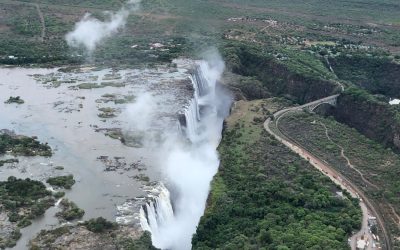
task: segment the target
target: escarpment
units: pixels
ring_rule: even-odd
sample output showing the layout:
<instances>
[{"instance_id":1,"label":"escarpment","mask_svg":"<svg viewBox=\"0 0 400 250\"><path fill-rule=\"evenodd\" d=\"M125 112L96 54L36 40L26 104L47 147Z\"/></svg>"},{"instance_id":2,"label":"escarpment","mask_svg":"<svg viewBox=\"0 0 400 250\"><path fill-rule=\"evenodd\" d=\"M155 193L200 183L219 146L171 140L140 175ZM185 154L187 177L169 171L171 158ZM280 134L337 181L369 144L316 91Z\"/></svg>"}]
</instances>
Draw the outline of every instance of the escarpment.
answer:
<instances>
[{"instance_id":1,"label":"escarpment","mask_svg":"<svg viewBox=\"0 0 400 250\"><path fill-rule=\"evenodd\" d=\"M337 120L354 128L369 138L375 140L384 144L385 146L395 148L398 152L400 149L400 110L399 108L377 100L371 95L359 89L351 88L338 97L336 109L334 111L334 115Z\"/></svg>"},{"instance_id":2,"label":"escarpment","mask_svg":"<svg viewBox=\"0 0 400 250\"><path fill-rule=\"evenodd\" d=\"M339 91L340 87L335 82L331 80L332 75L319 60L314 60L312 64L304 58L308 56L287 54L288 59L282 58L278 58L269 52L257 47L254 47L243 44L236 44L225 49L225 56L229 68L235 73L245 77L235 86L241 89L246 98L251 100L273 96L283 96L297 103L303 104L312 101L331 95Z\"/></svg>"}]
</instances>

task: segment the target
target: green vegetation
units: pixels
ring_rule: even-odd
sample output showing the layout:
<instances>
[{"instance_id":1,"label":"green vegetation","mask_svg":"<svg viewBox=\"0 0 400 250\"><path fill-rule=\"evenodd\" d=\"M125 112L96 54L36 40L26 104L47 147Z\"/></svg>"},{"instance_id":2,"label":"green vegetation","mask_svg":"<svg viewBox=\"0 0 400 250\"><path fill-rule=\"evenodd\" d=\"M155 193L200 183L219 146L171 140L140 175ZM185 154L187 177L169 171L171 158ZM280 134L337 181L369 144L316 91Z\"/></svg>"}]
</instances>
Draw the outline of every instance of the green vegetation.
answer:
<instances>
[{"instance_id":1,"label":"green vegetation","mask_svg":"<svg viewBox=\"0 0 400 250\"><path fill-rule=\"evenodd\" d=\"M115 114L117 110L117 109L109 107L102 107L104 108L98 108L100 109L98 110L102 112L98 114L98 117L103 118L112 118L116 116L116 114Z\"/></svg>"},{"instance_id":2,"label":"green vegetation","mask_svg":"<svg viewBox=\"0 0 400 250\"><path fill-rule=\"evenodd\" d=\"M152 244L151 238L151 234L149 232L145 231L142 236L138 239L134 240L130 238L126 238L120 239L119 243L118 241L118 246L120 249L135 250L158 250Z\"/></svg>"},{"instance_id":3,"label":"green vegetation","mask_svg":"<svg viewBox=\"0 0 400 250\"><path fill-rule=\"evenodd\" d=\"M5 248L9 247L10 248L15 246L17 241L21 236L20 230L19 229L15 229L17 230L12 231L10 237L7 239L3 239L5 238L0 237L0 248L4 249Z\"/></svg>"},{"instance_id":4,"label":"green vegetation","mask_svg":"<svg viewBox=\"0 0 400 250\"><path fill-rule=\"evenodd\" d=\"M28 178L24 180L15 178L16 177L11 176L6 181L0 182L1 196L1 201L6 209L14 209L25 206L34 205L38 203L40 199L45 198L51 194L48 190L47 192L45 185L39 181L32 180Z\"/></svg>"},{"instance_id":5,"label":"green vegetation","mask_svg":"<svg viewBox=\"0 0 400 250\"><path fill-rule=\"evenodd\" d=\"M31 224L31 220L43 214L48 208L54 204L54 200L51 196L51 192L47 191L46 187L42 182L33 180L28 178L24 180L11 176L5 181L0 182L0 203L2 207L2 211L6 212L9 218L9 221L16 223L18 227L25 227Z\"/></svg>"},{"instance_id":6,"label":"green vegetation","mask_svg":"<svg viewBox=\"0 0 400 250\"><path fill-rule=\"evenodd\" d=\"M103 98L98 100L100 101L98 102L102 102L106 103L110 102L114 102L114 104L120 104L129 103L135 100L135 96L131 95L125 95L123 96L115 94L105 94L101 96Z\"/></svg>"},{"instance_id":7,"label":"green vegetation","mask_svg":"<svg viewBox=\"0 0 400 250\"><path fill-rule=\"evenodd\" d=\"M56 192L53 194L54 198L58 199L64 196L65 196L65 192L59 191L57 192Z\"/></svg>"},{"instance_id":8,"label":"green vegetation","mask_svg":"<svg viewBox=\"0 0 400 250\"><path fill-rule=\"evenodd\" d=\"M25 218L21 220L20 220L17 225L19 228L23 228L28 226L32 224L32 223L29 219Z\"/></svg>"},{"instance_id":9,"label":"green vegetation","mask_svg":"<svg viewBox=\"0 0 400 250\"><path fill-rule=\"evenodd\" d=\"M242 90L246 97L250 99L267 97L271 95L276 96L285 96L297 102L302 103L328 96L337 91L338 85L331 80L335 78L324 65L319 58L305 52L301 52L287 49L285 50L280 49L279 52L265 49L258 45L252 45L248 43L238 42L229 42L223 49L223 53L229 67L233 72L247 77L235 86Z\"/></svg>"},{"instance_id":10,"label":"green vegetation","mask_svg":"<svg viewBox=\"0 0 400 250\"><path fill-rule=\"evenodd\" d=\"M62 176L52 177L48 178L46 182L53 186L59 187L67 189L71 189L71 188L75 183L75 179L74 181L73 175L65 175L67 176Z\"/></svg>"},{"instance_id":11,"label":"green vegetation","mask_svg":"<svg viewBox=\"0 0 400 250\"><path fill-rule=\"evenodd\" d=\"M54 243L55 240L60 237L69 233L70 233L70 227L68 226L61 226L63 227L59 227L52 230L41 230L40 232L33 241L34 242L30 242L30 250L37 250L44 249L42 245L42 247L37 246L40 245L36 241L39 239L45 239L46 244L43 245L48 248L49 248L51 243Z\"/></svg>"},{"instance_id":12,"label":"green vegetation","mask_svg":"<svg viewBox=\"0 0 400 250\"><path fill-rule=\"evenodd\" d=\"M96 88L100 88L104 87L96 83L82 83L76 86L80 89L90 89Z\"/></svg>"},{"instance_id":13,"label":"green vegetation","mask_svg":"<svg viewBox=\"0 0 400 250\"><path fill-rule=\"evenodd\" d=\"M150 182L150 178L144 174L142 173L139 174L132 177L135 178L133 179L143 182L148 183Z\"/></svg>"},{"instance_id":14,"label":"green vegetation","mask_svg":"<svg viewBox=\"0 0 400 250\"><path fill-rule=\"evenodd\" d=\"M341 189L334 185L330 180L270 136L262 127L263 119L260 123L248 116L252 112L254 118L268 114L263 107L258 104L253 107L241 108L228 119L228 127L223 134L223 139L219 147L221 162L219 173L214 177L206 211L200 222L193 240L193 249L327 249L348 249L347 239L351 233L359 228L361 220L361 212L358 206L358 201L347 195L340 197L335 193ZM245 112L247 116L237 118L237 114Z\"/></svg>"},{"instance_id":15,"label":"green vegetation","mask_svg":"<svg viewBox=\"0 0 400 250\"><path fill-rule=\"evenodd\" d=\"M381 94L392 97L400 97L400 64L395 62L394 60L387 57L375 56L368 53L357 53L353 54L347 54L336 57L330 60L333 68L339 78L353 83L369 91L374 94Z\"/></svg>"},{"instance_id":16,"label":"green vegetation","mask_svg":"<svg viewBox=\"0 0 400 250\"><path fill-rule=\"evenodd\" d=\"M104 135L108 136L113 139L117 139L123 141L123 136L122 131L118 130L113 130L106 132L106 134Z\"/></svg>"},{"instance_id":17,"label":"green vegetation","mask_svg":"<svg viewBox=\"0 0 400 250\"><path fill-rule=\"evenodd\" d=\"M67 199L63 199L60 203L62 210L55 215L62 220L70 221L82 218L85 213L85 211L84 210L79 208L74 202L70 201Z\"/></svg>"},{"instance_id":18,"label":"green vegetation","mask_svg":"<svg viewBox=\"0 0 400 250\"><path fill-rule=\"evenodd\" d=\"M144 135L139 133L134 133L130 132L132 133L126 133L122 135L124 136L120 138L120 141L125 145L131 147L136 147L138 148L143 147Z\"/></svg>"},{"instance_id":19,"label":"green vegetation","mask_svg":"<svg viewBox=\"0 0 400 250\"><path fill-rule=\"evenodd\" d=\"M56 166L55 169L58 170L64 170L64 167L62 166Z\"/></svg>"},{"instance_id":20,"label":"green vegetation","mask_svg":"<svg viewBox=\"0 0 400 250\"><path fill-rule=\"evenodd\" d=\"M393 238L400 235L400 231L398 227L398 219L396 215L400 214L400 200L398 193L400 182L396 175L400 172L400 156L389 149L384 148L382 145L362 135L356 130L338 122L331 118L324 118L320 116L304 113L299 113L283 117L280 121L280 127L283 132L289 136L322 159L329 163L359 187L374 203L377 208L381 212L386 223L390 228ZM342 156L341 146L343 149L343 153L349 160L353 167L349 167L347 160ZM327 132L331 140L326 135Z\"/></svg>"},{"instance_id":21,"label":"green vegetation","mask_svg":"<svg viewBox=\"0 0 400 250\"><path fill-rule=\"evenodd\" d=\"M114 100L114 103L117 104L121 104L130 103L134 101L135 97L136 96L130 95L126 95L128 96L123 96L123 98L117 99Z\"/></svg>"},{"instance_id":22,"label":"green vegetation","mask_svg":"<svg viewBox=\"0 0 400 250\"><path fill-rule=\"evenodd\" d=\"M36 139L31 137L23 136L19 136L15 135L8 131L2 131L0 134L0 155L5 153L9 151L14 155L33 156L37 156L35 155L49 157L53 154L50 147L47 143L43 144Z\"/></svg>"},{"instance_id":23,"label":"green vegetation","mask_svg":"<svg viewBox=\"0 0 400 250\"><path fill-rule=\"evenodd\" d=\"M97 88L114 87L124 87L125 85L124 83L114 82L103 82L99 84L95 83L82 83L77 85L76 87L78 87L80 89L92 89Z\"/></svg>"},{"instance_id":24,"label":"green vegetation","mask_svg":"<svg viewBox=\"0 0 400 250\"><path fill-rule=\"evenodd\" d=\"M102 217L99 217L95 219L90 219L90 220L83 223L83 224L88 230L93 232L96 233L103 233L101 232L112 230L117 228L118 226L118 224L111 222L108 221Z\"/></svg>"},{"instance_id":25,"label":"green vegetation","mask_svg":"<svg viewBox=\"0 0 400 250\"><path fill-rule=\"evenodd\" d=\"M390 105L386 102L381 101L376 97L370 94L365 90L355 87L351 88L348 88L343 94L338 97L337 106L333 113L334 117L339 121L357 129L359 131L366 136L379 142L388 147L391 147L397 150L400 150L400 142L398 138L400 138L400 107L397 105Z\"/></svg>"},{"instance_id":26,"label":"green vegetation","mask_svg":"<svg viewBox=\"0 0 400 250\"><path fill-rule=\"evenodd\" d=\"M21 96L12 97L11 95L8 100L4 102L7 104L15 103L19 104L23 104L24 102L24 100L19 97Z\"/></svg>"},{"instance_id":27,"label":"green vegetation","mask_svg":"<svg viewBox=\"0 0 400 250\"><path fill-rule=\"evenodd\" d=\"M57 249L61 247L67 248L71 245L77 246L81 246L84 248L94 249L98 248L101 249L116 249L139 250L157 250L152 246L150 233L146 232L143 233L140 238L134 239L124 231L127 228L121 229L116 226L100 232L88 232L86 227L79 226L64 226L51 230L42 230L30 243L30 250L51 249Z\"/></svg>"},{"instance_id":28,"label":"green vegetation","mask_svg":"<svg viewBox=\"0 0 400 250\"><path fill-rule=\"evenodd\" d=\"M102 103L114 102L114 104L121 104L130 103L134 101L135 100L135 96L133 95L128 95L110 94L105 94L101 96L103 97L101 98L96 100L96 102L104 102Z\"/></svg>"},{"instance_id":29,"label":"green vegetation","mask_svg":"<svg viewBox=\"0 0 400 250\"><path fill-rule=\"evenodd\" d=\"M4 164L17 163L20 161L18 159L14 159L12 158L10 159L0 160L0 167L4 165Z\"/></svg>"},{"instance_id":30,"label":"green vegetation","mask_svg":"<svg viewBox=\"0 0 400 250\"><path fill-rule=\"evenodd\" d=\"M297 50L302 46L310 44L316 48L322 48L321 54L343 40L348 44L361 45L367 48L379 46L398 53L400 42L397 26L400 22L397 14L400 8L397 0L385 0L378 4L370 0L365 1L361 4L355 0L350 0L345 3L333 4L327 1L295 2L287 0L283 1L274 0L266 2L261 0L230 1L212 1L157 0L142 1L142 11L129 17L125 30L104 41L92 55L93 61L114 64L123 62L130 63L144 63L167 62L179 56L194 56L198 53L197 49L213 45L219 46L224 39L244 41L249 41L254 44L269 45L277 45ZM123 1L99 1L67 2L44 0L38 2L38 6L44 17L46 33L42 40L42 25L35 4L25 1L12 1L0 0L4 10L3 17L0 21L0 62L8 64L25 64L36 63L57 65L85 62L85 53L81 50L69 49L64 39L65 35L83 15L85 11L102 20L106 18L103 11L117 10L123 5ZM165 46L158 50L149 50L149 43L161 42ZM237 17L237 21L228 20Z\"/></svg>"}]
</instances>

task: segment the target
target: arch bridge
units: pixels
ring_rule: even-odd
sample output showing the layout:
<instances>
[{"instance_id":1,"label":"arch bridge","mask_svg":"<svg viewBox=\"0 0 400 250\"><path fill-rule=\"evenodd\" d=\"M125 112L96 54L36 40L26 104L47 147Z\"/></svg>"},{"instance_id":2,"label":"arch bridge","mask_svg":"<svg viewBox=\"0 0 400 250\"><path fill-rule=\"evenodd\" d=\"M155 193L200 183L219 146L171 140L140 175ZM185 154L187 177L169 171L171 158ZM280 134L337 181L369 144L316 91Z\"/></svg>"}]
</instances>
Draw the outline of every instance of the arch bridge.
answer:
<instances>
[{"instance_id":1,"label":"arch bridge","mask_svg":"<svg viewBox=\"0 0 400 250\"><path fill-rule=\"evenodd\" d=\"M337 97L340 95L338 94L330 96L329 96L325 98L320 99L303 105L299 108L310 110L308 111L313 111L319 106L323 104L329 104L333 106L336 106L337 102Z\"/></svg>"}]
</instances>

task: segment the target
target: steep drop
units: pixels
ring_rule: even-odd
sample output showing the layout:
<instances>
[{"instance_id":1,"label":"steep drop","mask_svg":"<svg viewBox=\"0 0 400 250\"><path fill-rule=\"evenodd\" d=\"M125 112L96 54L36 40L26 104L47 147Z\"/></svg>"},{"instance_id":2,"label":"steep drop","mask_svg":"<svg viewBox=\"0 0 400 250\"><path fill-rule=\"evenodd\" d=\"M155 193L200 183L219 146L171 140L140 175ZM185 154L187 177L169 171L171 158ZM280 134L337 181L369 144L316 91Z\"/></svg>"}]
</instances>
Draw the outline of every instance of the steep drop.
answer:
<instances>
[{"instance_id":1,"label":"steep drop","mask_svg":"<svg viewBox=\"0 0 400 250\"><path fill-rule=\"evenodd\" d=\"M162 184L160 195L141 209L140 214L142 228L151 232L153 245L162 249L190 249L192 236L204 211L210 183L219 166L219 159L216 149L220 141L223 121L228 114L232 100L231 95L217 83L224 69L224 64L219 55L212 60L196 62L191 77L194 90L193 97L184 113L179 119L183 139L174 137L167 139L162 148L164 157L163 164L163 171L165 175L167 189Z\"/></svg>"}]
</instances>

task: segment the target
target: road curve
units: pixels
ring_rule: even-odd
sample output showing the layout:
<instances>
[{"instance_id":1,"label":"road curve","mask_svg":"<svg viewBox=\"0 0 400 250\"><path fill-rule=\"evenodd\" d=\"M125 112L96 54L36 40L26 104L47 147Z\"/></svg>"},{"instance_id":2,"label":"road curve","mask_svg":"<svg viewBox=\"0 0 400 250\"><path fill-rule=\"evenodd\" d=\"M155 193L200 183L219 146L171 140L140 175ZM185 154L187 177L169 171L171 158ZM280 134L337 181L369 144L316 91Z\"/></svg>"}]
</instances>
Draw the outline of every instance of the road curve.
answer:
<instances>
[{"instance_id":1,"label":"road curve","mask_svg":"<svg viewBox=\"0 0 400 250\"><path fill-rule=\"evenodd\" d=\"M276 127L281 135L279 135L273 131L270 127L272 121L269 117L264 123L264 127L266 131L298 155L310 162L310 164L319 170L328 177L335 183L342 187L342 189L347 190L354 198L360 198L360 205L363 213L363 217L361 230L351 237L351 248L356 250L356 238L366 233L369 233L368 224L367 222L369 214L375 215L377 219L377 222L382 231L384 238L385 245L387 249L392 249L388 234L382 218L373 205L360 189L344 176L324 161L315 156L300 145L292 140L281 132L278 126L281 117L290 112L295 112L312 105L327 102L327 101L338 97L338 95L334 95L322 99L299 106L285 109L275 112L273 116ZM368 247L372 247L371 241Z\"/></svg>"}]
</instances>

